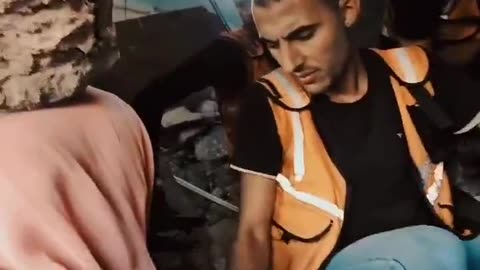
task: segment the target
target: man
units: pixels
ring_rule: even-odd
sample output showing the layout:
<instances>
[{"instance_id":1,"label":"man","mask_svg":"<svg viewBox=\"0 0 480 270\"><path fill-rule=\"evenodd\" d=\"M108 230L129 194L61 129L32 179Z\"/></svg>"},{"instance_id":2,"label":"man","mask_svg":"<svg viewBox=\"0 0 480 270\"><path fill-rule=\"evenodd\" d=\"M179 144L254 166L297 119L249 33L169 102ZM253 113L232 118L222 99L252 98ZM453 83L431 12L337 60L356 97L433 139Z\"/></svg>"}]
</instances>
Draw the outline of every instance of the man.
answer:
<instances>
[{"instance_id":1,"label":"man","mask_svg":"<svg viewBox=\"0 0 480 270\"><path fill-rule=\"evenodd\" d=\"M479 123L480 99L478 85L459 72L427 54L418 47L385 51L357 50L351 46L348 29L356 22L360 9L359 0L254 0L253 13L259 35L281 67L266 76L253 86L240 110L235 155L232 167L242 173L241 205L239 229L231 269L269 269L309 270L324 269L330 270L423 269L480 269L480 239L476 237L480 224L476 214L480 205L470 197L462 196L450 182L443 166L448 157L441 153L450 142L451 134L443 134L422 111L429 109L417 102L432 99L450 119L449 127L458 133L468 132ZM423 90L410 92L407 87ZM467 204L471 211L463 212Z\"/></svg>"},{"instance_id":2,"label":"man","mask_svg":"<svg viewBox=\"0 0 480 270\"><path fill-rule=\"evenodd\" d=\"M111 19L112 1L27 1L7 0L0 3L0 106L2 110L0 117L0 205L0 269L32 269L45 270L58 269L81 270L154 270L146 245L146 230L153 179L152 153L147 135L140 120L130 107L112 94L87 86L88 80L97 72L109 67L115 59L112 23Z\"/></svg>"}]
</instances>

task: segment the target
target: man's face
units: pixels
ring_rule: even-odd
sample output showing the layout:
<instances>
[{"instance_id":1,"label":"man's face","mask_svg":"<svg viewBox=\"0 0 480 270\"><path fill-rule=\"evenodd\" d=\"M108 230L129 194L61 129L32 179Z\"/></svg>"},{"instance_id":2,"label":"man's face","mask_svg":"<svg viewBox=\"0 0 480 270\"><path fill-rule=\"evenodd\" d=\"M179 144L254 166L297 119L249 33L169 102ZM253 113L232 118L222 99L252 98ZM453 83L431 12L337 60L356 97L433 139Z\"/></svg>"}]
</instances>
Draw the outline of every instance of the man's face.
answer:
<instances>
[{"instance_id":1,"label":"man's face","mask_svg":"<svg viewBox=\"0 0 480 270\"><path fill-rule=\"evenodd\" d=\"M282 0L270 3L267 7L254 7L254 14L260 36L267 46L273 56L285 71L293 74L303 86L306 91L312 94L325 93L341 74L346 64L349 53L349 44L340 9L329 5L322 0Z\"/></svg>"}]
</instances>

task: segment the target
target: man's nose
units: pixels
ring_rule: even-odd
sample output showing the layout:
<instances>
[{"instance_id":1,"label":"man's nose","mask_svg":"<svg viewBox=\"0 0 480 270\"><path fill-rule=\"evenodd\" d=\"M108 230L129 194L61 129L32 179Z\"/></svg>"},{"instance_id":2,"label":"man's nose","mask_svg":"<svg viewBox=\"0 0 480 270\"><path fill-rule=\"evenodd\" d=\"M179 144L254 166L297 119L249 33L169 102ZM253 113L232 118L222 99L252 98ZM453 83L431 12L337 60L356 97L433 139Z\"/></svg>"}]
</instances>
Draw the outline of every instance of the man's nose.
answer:
<instances>
[{"instance_id":1,"label":"man's nose","mask_svg":"<svg viewBox=\"0 0 480 270\"><path fill-rule=\"evenodd\" d=\"M294 46L288 43L285 43L280 46L280 63L283 69L287 72L292 73L298 70L298 69L303 63L303 57L300 51Z\"/></svg>"}]
</instances>

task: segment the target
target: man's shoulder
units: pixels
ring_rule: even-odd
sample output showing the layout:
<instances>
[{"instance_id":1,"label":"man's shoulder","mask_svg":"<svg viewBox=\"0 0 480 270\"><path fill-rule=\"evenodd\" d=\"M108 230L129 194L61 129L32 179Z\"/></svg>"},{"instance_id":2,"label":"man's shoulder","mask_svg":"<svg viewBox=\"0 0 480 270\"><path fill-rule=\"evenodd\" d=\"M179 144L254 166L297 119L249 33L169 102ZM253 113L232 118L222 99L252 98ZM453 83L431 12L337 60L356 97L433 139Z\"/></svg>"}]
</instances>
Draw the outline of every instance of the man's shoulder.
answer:
<instances>
[{"instance_id":1,"label":"man's shoulder","mask_svg":"<svg viewBox=\"0 0 480 270\"><path fill-rule=\"evenodd\" d=\"M270 106L267 94L268 90L263 84L256 82L246 89L243 95L238 115L236 120L235 127L234 145L235 149L232 163L238 168L245 170L257 172L268 175L275 175L279 172L281 165L282 149L273 112Z\"/></svg>"}]
</instances>

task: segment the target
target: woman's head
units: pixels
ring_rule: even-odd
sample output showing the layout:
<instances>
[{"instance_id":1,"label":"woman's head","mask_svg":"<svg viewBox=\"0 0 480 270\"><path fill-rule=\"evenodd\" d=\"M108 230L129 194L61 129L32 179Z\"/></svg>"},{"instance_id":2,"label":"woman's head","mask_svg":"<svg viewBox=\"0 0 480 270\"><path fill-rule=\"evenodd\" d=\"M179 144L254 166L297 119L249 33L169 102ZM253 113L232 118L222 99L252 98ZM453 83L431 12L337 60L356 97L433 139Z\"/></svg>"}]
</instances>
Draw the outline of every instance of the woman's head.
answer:
<instances>
[{"instance_id":1,"label":"woman's head","mask_svg":"<svg viewBox=\"0 0 480 270\"><path fill-rule=\"evenodd\" d=\"M3 0L0 4L0 110L19 110L32 109L50 105L68 98L84 90L89 80L93 74L111 65L116 55L114 48L114 32L112 20L112 0L87 1L69 0L29 0Z\"/></svg>"}]
</instances>

